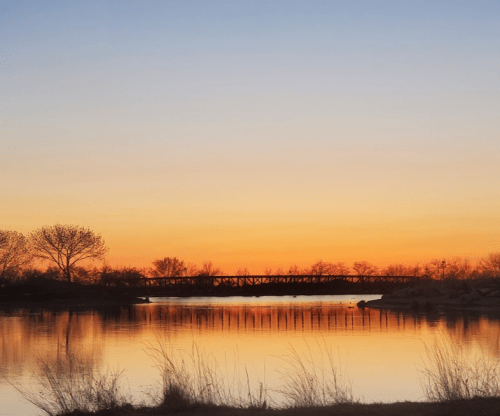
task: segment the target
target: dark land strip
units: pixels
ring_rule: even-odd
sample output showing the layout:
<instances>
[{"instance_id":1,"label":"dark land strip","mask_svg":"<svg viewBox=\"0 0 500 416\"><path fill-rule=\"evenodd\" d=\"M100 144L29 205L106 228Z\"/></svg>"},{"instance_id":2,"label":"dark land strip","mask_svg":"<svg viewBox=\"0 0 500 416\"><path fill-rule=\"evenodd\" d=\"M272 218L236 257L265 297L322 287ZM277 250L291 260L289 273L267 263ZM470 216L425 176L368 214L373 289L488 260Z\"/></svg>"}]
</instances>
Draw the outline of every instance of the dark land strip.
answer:
<instances>
[{"instance_id":1,"label":"dark land strip","mask_svg":"<svg viewBox=\"0 0 500 416\"><path fill-rule=\"evenodd\" d=\"M166 406L152 407L136 407L128 405L115 409L110 409L94 413L73 412L71 416L132 416L162 416L167 415L194 416L202 415L213 416L217 415L226 416L496 416L500 414L500 398L478 398L476 399L451 401L445 402L407 402L385 403L363 404L359 403L334 405L330 406L283 409L235 408L226 406L200 405L193 404L187 407Z\"/></svg>"}]
</instances>

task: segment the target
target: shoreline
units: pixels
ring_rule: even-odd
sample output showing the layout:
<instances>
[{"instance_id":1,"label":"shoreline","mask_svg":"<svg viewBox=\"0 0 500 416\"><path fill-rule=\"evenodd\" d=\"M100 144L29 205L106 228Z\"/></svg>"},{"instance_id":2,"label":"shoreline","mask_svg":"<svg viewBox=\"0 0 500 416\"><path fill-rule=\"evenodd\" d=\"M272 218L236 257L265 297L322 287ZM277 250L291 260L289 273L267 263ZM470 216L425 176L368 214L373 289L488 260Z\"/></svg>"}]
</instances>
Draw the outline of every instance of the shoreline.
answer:
<instances>
[{"instance_id":1,"label":"shoreline","mask_svg":"<svg viewBox=\"0 0 500 416\"><path fill-rule=\"evenodd\" d=\"M421 297L408 300L390 299L385 298L376 300L372 300L364 302L364 304L358 304L358 307L363 307L377 309L407 310L427 312L438 311L458 311L481 312L500 312L500 301L482 302L478 302L472 305L462 304L461 303L435 297L431 298L425 297Z\"/></svg>"},{"instance_id":2,"label":"shoreline","mask_svg":"<svg viewBox=\"0 0 500 416\"><path fill-rule=\"evenodd\" d=\"M485 416L497 416L500 408L500 398L476 398L474 399L439 402L413 402L371 403L367 404L361 403L341 404L326 406L278 409L253 407L243 408L205 404L193 404L180 406L173 404L154 407L142 406L134 406L130 404L126 404L118 408L89 413L81 412L73 412L62 416L78 415L79 416L164 416L170 414L175 414L183 416L215 415L236 416L265 416L269 415L284 416L397 416L403 415L408 416L440 416L444 415L467 416L478 414Z\"/></svg>"},{"instance_id":3,"label":"shoreline","mask_svg":"<svg viewBox=\"0 0 500 416\"><path fill-rule=\"evenodd\" d=\"M489 282L485 284L463 281L458 285L452 285L448 282L439 281L437 282L429 282L413 287L409 287L393 291L390 293L382 295L382 299L358 302L357 306L363 308L365 307L369 308L399 310L410 310L416 312L438 312L455 311L487 313L500 313L500 282ZM447 283L452 287L447 287Z\"/></svg>"},{"instance_id":4,"label":"shoreline","mask_svg":"<svg viewBox=\"0 0 500 416\"><path fill-rule=\"evenodd\" d=\"M101 298L95 297L97 298L55 299L38 301L22 300L18 300L0 301L0 311L4 311L18 309L35 309L60 310L80 310L95 309L111 307L118 307L129 306L139 304L147 304L151 303L148 298L143 298L139 297L130 299L123 299L111 297Z\"/></svg>"},{"instance_id":5,"label":"shoreline","mask_svg":"<svg viewBox=\"0 0 500 416\"><path fill-rule=\"evenodd\" d=\"M434 313L444 311L464 311L479 313L500 313L500 279L486 279L484 280L422 280L414 284L398 288L382 295L381 299L357 302L357 307L362 308L387 309L398 311L410 310L414 312ZM16 285L0 287L0 310L17 308L78 309L125 306L149 303L149 295L135 295L132 290L114 291L98 286L86 285L57 281L48 281L34 280ZM371 291L359 294L354 291L336 290L337 293L319 293L315 290L299 290L295 287L291 290L277 292L271 291L248 291L240 290L230 293L202 293L198 291L192 292L173 293L164 297L188 298L201 296L206 297L224 298L233 296L244 297L290 296L341 295L371 295Z\"/></svg>"}]
</instances>

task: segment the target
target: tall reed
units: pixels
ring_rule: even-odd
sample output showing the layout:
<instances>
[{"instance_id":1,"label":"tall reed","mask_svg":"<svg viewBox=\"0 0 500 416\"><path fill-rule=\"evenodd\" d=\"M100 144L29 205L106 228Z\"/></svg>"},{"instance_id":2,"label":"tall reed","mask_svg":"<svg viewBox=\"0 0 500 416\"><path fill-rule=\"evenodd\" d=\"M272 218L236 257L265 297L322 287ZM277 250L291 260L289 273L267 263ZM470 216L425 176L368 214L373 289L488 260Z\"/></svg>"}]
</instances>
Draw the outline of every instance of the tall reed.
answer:
<instances>
[{"instance_id":1,"label":"tall reed","mask_svg":"<svg viewBox=\"0 0 500 416\"><path fill-rule=\"evenodd\" d=\"M426 398L431 401L442 401L469 399L479 397L500 397L500 359L491 359L483 352L472 355L468 354L463 345L455 342L449 338L442 336L435 340L432 346L425 345L426 353L423 366L420 370L423 375L422 385Z\"/></svg>"},{"instance_id":2,"label":"tall reed","mask_svg":"<svg viewBox=\"0 0 500 416\"><path fill-rule=\"evenodd\" d=\"M147 354L155 361L155 366L159 371L162 379L161 392L155 401L157 405L180 408L197 404L244 407L265 408L267 401L267 392L264 384L259 382L259 388L255 391L251 388L247 369L245 368L247 382L246 386L242 384L237 361L232 371L233 377L229 376L227 369L223 371L214 357L201 351L197 345L193 343L191 352L174 350L172 346L158 339L156 345L147 345Z\"/></svg>"},{"instance_id":3,"label":"tall reed","mask_svg":"<svg viewBox=\"0 0 500 416\"><path fill-rule=\"evenodd\" d=\"M94 412L107 409L113 409L130 402L130 398L122 393L120 382L123 372L119 371L109 371L104 374L97 370L95 364L92 360L82 358L78 353L66 352L54 359L40 359L33 371L34 380L37 387L26 388L16 383L10 383L21 395L24 399L30 402L50 416L56 416L70 413L74 411L89 412Z\"/></svg>"},{"instance_id":4,"label":"tall reed","mask_svg":"<svg viewBox=\"0 0 500 416\"><path fill-rule=\"evenodd\" d=\"M316 341L317 346L314 350L306 343L306 351L302 354L290 345L290 355L281 358L285 364L278 369L283 385L275 390L283 396L282 404L286 407L304 407L354 403L359 401L354 399L351 382L341 371L340 361L337 367L332 349L323 338L323 343Z\"/></svg>"}]
</instances>

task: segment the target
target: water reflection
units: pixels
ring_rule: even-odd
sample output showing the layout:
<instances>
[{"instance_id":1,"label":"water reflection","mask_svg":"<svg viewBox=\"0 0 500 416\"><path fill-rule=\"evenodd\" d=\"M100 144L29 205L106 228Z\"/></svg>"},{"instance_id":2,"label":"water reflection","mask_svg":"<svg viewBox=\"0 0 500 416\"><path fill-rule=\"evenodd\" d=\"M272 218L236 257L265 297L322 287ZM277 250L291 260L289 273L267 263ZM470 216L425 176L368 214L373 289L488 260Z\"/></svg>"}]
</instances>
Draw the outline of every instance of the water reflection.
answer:
<instances>
[{"instance_id":1,"label":"water reflection","mask_svg":"<svg viewBox=\"0 0 500 416\"><path fill-rule=\"evenodd\" d=\"M53 358L63 351L80 351L99 366L117 366L126 370L133 390L138 390L157 376L143 347L156 341L159 336L168 338L176 347L188 350L194 342L223 362L231 351L237 350L239 360L250 368L262 381L263 367L267 367L267 383L279 382L270 374L277 364L276 357L287 354L290 345L297 346L321 338L348 360L347 367L357 395L369 400L414 400L422 398L415 365L424 353L423 341L429 343L437 332L445 332L453 341L464 345L472 350L481 348L494 357L500 357L500 324L498 319L478 314L432 312L428 313L396 312L356 308L357 298L305 297L294 298L158 299L156 303L89 311L66 311L30 310L0 311L0 369L7 377L22 379L29 373L30 367L39 356ZM0 380L1 394L8 392L9 386Z\"/></svg>"},{"instance_id":2,"label":"water reflection","mask_svg":"<svg viewBox=\"0 0 500 416\"><path fill-rule=\"evenodd\" d=\"M281 302L271 303L264 299L258 303L251 303L239 300L224 303L206 302L161 301L157 303L81 312L63 311L58 312L43 310L20 310L10 313L0 312L0 362L2 367L12 367L12 371L19 371L19 367L38 354L54 352L62 348L69 350L73 345L95 350L96 354L106 337L113 336L135 337L152 329L160 329L170 331L173 337L180 332L225 333L253 333L258 332L271 334L294 333L371 333L421 331L422 327L446 329L456 342L467 344L478 342L496 356L500 356L500 341L499 320L489 319L480 314L462 313L458 311L445 313L423 313L358 308L347 302Z\"/></svg>"}]
</instances>

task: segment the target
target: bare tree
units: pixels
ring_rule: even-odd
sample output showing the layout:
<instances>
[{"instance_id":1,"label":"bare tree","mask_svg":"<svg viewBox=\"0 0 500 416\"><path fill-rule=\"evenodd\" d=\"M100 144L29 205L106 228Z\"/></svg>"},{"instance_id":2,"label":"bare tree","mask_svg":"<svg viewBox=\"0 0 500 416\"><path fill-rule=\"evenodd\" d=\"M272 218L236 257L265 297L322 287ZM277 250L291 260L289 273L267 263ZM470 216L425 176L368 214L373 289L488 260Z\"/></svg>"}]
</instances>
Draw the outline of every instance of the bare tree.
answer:
<instances>
[{"instance_id":1,"label":"bare tree","mask_svg":"<svg viewBox=\"0 0 500 416\"><path fill-rule=\"evenodd\" d=\"M479 267L484 274L493 276L500 277L500 251L495 253L491 253L486 257L480 260Z\"/></svg>"},{"instance_id":2,"label":"bare tree","mask_svg":"<svg viewBox=\"0 0 500 416\"><path fill-rule=\"evenodd\" d=\"M298 266L294 264L289 267L288 274L291 275L296 275L309 274L307 270L303 270L298 267Z\"/></svg>"},{"instance_id":3,"label":"bare tree","mask_svg":"<svg viewBox=\"0 0 500 416\"><path fill-rule=\"evenodd\" d=\"M319 275L348 275L350 271L349 267L343 262L332 263L330 262L325 262L320 260L312 265L310 269L306 271L306 274Z\"/></svg>"},{"instance_id":4,"label":"bare tree","mask_svg":"<svg viewBox=\"0 0 500 416\"><path fill-rule=\"evenodd\" d=\"M212 263L211 261L207 262L204 262L202 268L198 271L198 276L218 276L222 275L222 272L220 268L216 268Z\"/></svg>"},{"instance_id":5,"label":"bare tree","mask_svg":"<svg viewBox=\"0 0 500 416\"><path fill-rule=\"evenodd\" d=\"M55 263L62 272L68 281L72 282L72 272L76 263L86 260L90 260L103 259L107 251L105 244L101 236L95 233L90 229L74 225L67 225L55 224L57 225L43 227L31 233L29 237L34 250L34 255L41 259L48 260Z\"/></svg>"},{"instance_id":6,"label":"bare tree","mask_svg":"<svg viewBox=\"0 0 500 416\"><path fill-rule=\"evenodd\" d=\"M107 284L120 285L124 287L131 286L135 286L145 275L144 270L138 269L134 267L111 268L107 266L101 270L100 277L100 281Z\"/></svg>"},{"instance_id":7,"label":"bare tree","mask_svg":"<svg viewBox=\"0 0 500 416\"><path fill-rule=\"evenodd\" d=\"M436 259L424 264L422 272L423 277L433 279L437 279L439 278L442 261Z\"/></svg>"},{"instance_id":8,"label":"bare tree","mask_svg":"<svg viewBox=\"0 0 500 416\"><path fill-rule=\"evenodd\" d=\"M344 262L330 263L332 262L324 262L320 260L311 266L310 268L303 271L303 274L322 275L348 275L350 272L350 267L346 266Z\"/></svg>"},{"instance_id":9,"label":"bare tree","mask_svg":"<svg viewBox=\"0 0 500 416\"><path fill-rule=\"evenodd\" d=\"M27 238L21 233L14 231L10 231L0 230L0 278L2 279L13 273L17 273L21 267L30 263L33 257L31 247Z\"/></svg>"},{"instance_id":10,"label":"bare tree","mask_svg":"<svg viewBox=\"0 0 500 416\"><path fill-rule=\"evenodd\" d=\"M333 264L323 261L319 260L311 266L311 274L314 274L320 276L326 274L331 274Z\"/></svg>"},{"instance_id":11,"label":"bare tree","mask_svg":"<svg viewBox=\"0 0 500 416\"><path fill-rule=\"evenodd\" d=\"M381 271L382 275L387 276L416 276L414 277L420 276L420 267L418 264L414 266L408 266L401 264L393 264L388 266Z\"/></svg>"},{"instance_id":12,"label":"bare tree","mask_svg":"<svg viewBox=\"0 0 500 416\"><path fill-rule=\"evenodd\" d=\"M189 276L197 276L198 274L198 270L197 265L191 262L187 262L185 265L186 274L184 275Z\"/></svg>"},{"instance_id":13,"label":"bare tree","mask_svg":"<svg viewBox=\"0 0 500 416\"><path fill-rule=\"evenodd\" d=\"M423 269L424 276L435 280L444 279L448 276L448 263L446 259L435 259L424 265L424 271Z\"/></svg>"},{"instance_id":14,"label":"bare tree","mask_svg":"<svg viewBox=\"0 0 500 416\"><path fill-rule=\"evenodd\" d=\"M250 273L247 268L239 268L236 273L236 276L249 276L250 274Z\"/></svg>"},{"instance_id":15,"label":"bare tree","mask_svg":"<svg viewBox=\"0 0 500 416\"><path fill-rule=\"evenodd\" d=\"M446 266L447 278L464 279L469 279L473 276L474 270L473 266L467 258L453 257L453 258L446 260Z\"/></svg>"},{"instance_id":16,"label":"bare tree","mask_svg":"<svg viewBox=\"0 0 500 416\"><path fill-rule=\"evenodd\" d=\"M348 275L350 272L350 268L343 262L338 262L333 264L332 274L337 275Z\"/></svg>"},{"instance_id":17,"label":"bare tree","mask_svg":"<svg viewBox=\"0 0 500 416\"><path fill-rule=\"evenodd\" d=\"M185 276L187 273L187 268L183 262L175 257L171 258L166 256L164 259L158 260L153 261L154 269L151 269L151 273L153 277L176 277Z\"/></svg>"},{"instance_id":18,"label":"bare tree","mask_svg":"<svg viewBox=\"0 0 500 416\"><path fill-rule=\"evenodd\" d=\"M96 284L101 281L102 273L102 269L95 267L85 267L75 266L72 271L72 275L73 281L78 282L82 282L88 284ZM56 270L60 272L58 268Z\"/></svg>"},{"instance_id":19,"label":"bare tree","mask_svg":"<svg viewBox=\"0 0 500 416\"><path fill-rule=\"evenodd\" d=\"M377 267L368 262L364 261L360 261L362 262L354 262L353 267L352 266L355 275L362 276L366 276L375 275L378 271Z\"/></svg>"}]
</instances>

